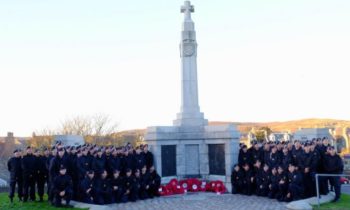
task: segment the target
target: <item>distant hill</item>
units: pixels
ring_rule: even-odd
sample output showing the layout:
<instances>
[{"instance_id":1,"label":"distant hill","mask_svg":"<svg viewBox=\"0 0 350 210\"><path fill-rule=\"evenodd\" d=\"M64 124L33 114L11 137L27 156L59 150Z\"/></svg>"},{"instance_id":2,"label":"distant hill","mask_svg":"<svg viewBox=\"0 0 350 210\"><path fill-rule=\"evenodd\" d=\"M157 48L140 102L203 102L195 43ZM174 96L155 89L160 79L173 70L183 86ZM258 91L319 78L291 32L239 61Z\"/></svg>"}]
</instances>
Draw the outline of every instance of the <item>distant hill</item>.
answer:
<instances>
[{"instance_id":1,"label":"distant hill","mask_svg":"<svg viewBox=\"0 0 350 210\"><path fill-rule=\"evenodd\" d=\"M233 123L237 125L239 130L244 133L249 131L253 127L257 128L258 127L268 127L274 132L278 132L287 131L294 132L300 128L319 128L330 127L334 128L341 127L349 127L350 129L350 121L333 119L319 119L316 118L312 119L306 119L289 121L279 122L226 122L214 121L209 123L209 124L214 125L220 125L224 124Z\"/></svg>"},{"instance_id":2,"label":"distant hill","mask_svg":"<svg viewBox=\"0 0 350 210\"><path fill-rule=\"evenodd\" d=\"M287 131L294 132L300 128L319 128L330 127L334 128L341 127L350 127L350 121L345 120L329 119L320 119L314 118L312 119L305 119L289 121L277 122L235 122L213 121L209 122L209 125L224 125L232 123L237 125L240 132L245 133L249 132L253 128L265 127L269 127L273 132L285 132ZM131 130L122 131L123 135L144 135L147 129L135 129Z\"/></svg>"}]
</instances>

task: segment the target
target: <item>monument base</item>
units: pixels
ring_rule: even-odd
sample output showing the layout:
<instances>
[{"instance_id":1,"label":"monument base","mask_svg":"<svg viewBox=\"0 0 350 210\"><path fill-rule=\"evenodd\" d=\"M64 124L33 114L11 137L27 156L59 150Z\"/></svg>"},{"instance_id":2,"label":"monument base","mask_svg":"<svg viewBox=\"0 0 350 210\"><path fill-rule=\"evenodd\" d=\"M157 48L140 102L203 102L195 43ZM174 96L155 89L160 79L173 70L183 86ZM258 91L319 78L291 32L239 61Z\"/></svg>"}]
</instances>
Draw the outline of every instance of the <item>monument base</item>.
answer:
<instances>
[{"instance_id":1,"label":"monument base","mask_svg":"<svg viewBox=\"0 0 350 210\"><path fill-rule=\"evenodd\" d=\"M233 164L237 163L238 159L240 135L235 125L230 124L221 126L166 126L148 127L145 139L150 146L150 150L154 155L155 166L162 179L162 183L167 183L173 178L182 179L192 177L196 177L207 180L220 180L224 182L229 189L231 189L231 175Z\"/></svg>"}]
</instances>

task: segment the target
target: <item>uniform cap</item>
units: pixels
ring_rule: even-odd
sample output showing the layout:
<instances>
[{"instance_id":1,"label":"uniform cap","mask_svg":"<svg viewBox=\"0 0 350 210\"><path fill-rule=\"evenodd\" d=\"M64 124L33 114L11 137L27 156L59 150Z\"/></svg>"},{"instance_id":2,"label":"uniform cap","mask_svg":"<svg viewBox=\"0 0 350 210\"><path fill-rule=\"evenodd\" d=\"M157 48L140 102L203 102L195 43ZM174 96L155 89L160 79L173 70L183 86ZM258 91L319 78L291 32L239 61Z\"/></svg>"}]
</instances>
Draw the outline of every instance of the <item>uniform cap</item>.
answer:
<instances>
[{"instance_id":1,"label":"uniform cap","mask_svg":"<svg viewBox=\"0 0 350 210\"><path fill-rule=\"evenodd\" d=\"M334 150L335 149L334 146L328 146L327 149L330 150Z\"/></svg>"}]
</instances>

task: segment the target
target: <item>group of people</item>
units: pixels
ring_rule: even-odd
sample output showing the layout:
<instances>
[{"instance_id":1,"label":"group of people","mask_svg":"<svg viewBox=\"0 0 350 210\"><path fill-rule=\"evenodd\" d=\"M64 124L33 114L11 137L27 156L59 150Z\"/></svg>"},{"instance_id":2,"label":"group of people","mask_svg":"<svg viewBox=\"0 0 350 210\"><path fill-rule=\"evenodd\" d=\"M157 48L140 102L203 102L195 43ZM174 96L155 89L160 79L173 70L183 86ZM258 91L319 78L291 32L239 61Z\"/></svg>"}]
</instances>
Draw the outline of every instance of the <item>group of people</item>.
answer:
<instances>
[{"instance_id":1,"label":"group of people","mask_svg":"<svg viewBox=\"0 0 350 210\"><path fill-rule=\"evenodd\" d=\"M88 144L77 146L66 146L59 142L50 149L46 148L40 150L27 147L25 151L15 150L13 155L8 162L8 169L10 173L10 189L9 196L11 203L13 201L17 184L18 196L19 200L25 202L36 200L36 191L39 197L38 201L42 203L44 194L45 184L47 185L48 200L55 206L59 207L63 205L62 200L66 201L66 206L71 207L69 203L72 199L92 204L107 204L140 200L159 196L158 191L160 186L161 180L153 165L153 155L148 149L148 145L142 145L134 148L129 144L124 147L106 146L100 146Z\"/></svg>"},{"instance_id":2,"label":"group of people","mask_svg":"<svg viewBox=\"0 0 350 210\"><path fill-rule=\"evenodd\" d=\"M47 186L48 200L55 206L61 206L64 198L68 207L71 199L92 204L107 204L132 201L159 196L158 190L161 183L161 178L157 173L153 165L153 155L148 149L148 145L142 145L134 148L129 144L123 147L107 146L101 146L86 144L79 146L66 146L58 141L51 149L45 148L40 150L27 147L25 152L16 149L13 156L8 160L8 169L10 173L10 187L9 198L12 203L17 185L19 200L24 202L36 200L36 191L39 197L39 202L43 201L45 185ZM317 195L315 188L316 182L315 173L339 174L343 173L343 163L340 157L329 143L328 139L324 138L302 143L298 141L290 142L267 142L263 143L253 142L249 150L246 145L240 144L238 164L234 165L231 177L232 193L237 194L265 196L283 201L290 201ZM320 194L325 194L329 193L329 183L335 192L335 203L340 197L340 182L339 177L333 176L331 177L319 177Z\"/></svg>"},{"instance_id":3,"label":"group of people","mask_svg":"<svg viewBox=\"0 0 350 210\"><path fill-rule=\"evenodd\" d=\"M300 141L288 142L270 142L261 144L255 141L250 148L243 144L240 145L238 163L234 166L231 177L232 189L233 194L240 193L238 194L264 196L281 201L287 202L304 198L316 196L316 182L315 173L332 174L342 174L343 170L343 162L340 156L336 152L334 147L330 146L328 138L322 139L315 139L302 143ZM335 176L323 177L319 177L320 193L324 195L329 193L329 185L335 192L335 197L333 202L337 202L340 197L340 177Z\"/></svg>"}]
</instances>

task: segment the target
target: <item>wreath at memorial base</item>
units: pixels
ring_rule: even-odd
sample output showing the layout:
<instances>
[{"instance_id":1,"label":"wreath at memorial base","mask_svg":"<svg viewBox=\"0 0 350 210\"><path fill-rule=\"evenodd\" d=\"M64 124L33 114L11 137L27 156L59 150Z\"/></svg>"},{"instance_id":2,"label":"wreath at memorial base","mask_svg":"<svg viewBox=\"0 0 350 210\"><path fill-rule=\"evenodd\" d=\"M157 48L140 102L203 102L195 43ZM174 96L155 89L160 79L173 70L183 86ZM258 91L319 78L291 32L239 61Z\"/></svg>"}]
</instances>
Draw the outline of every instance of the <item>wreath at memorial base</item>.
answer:
<instances>
[{"instance_id":1,"label":"wreath at memorial base","mask_svg":"<svg viewBox=\"0 0 350 210\"><path fill-rule=\"evenodd\" d=\"M159 190L159 194L162 196L174 195L179 194L184 194L188 192L213 192L218 194L222 194L227 192L226 188L223 182L218 180L216 181L209 181L201 180L194 178L189 178L191 179L186 179L178 181L177 179L172 179L168 184L160 186Z\"/></svg>"}]
</instances>

